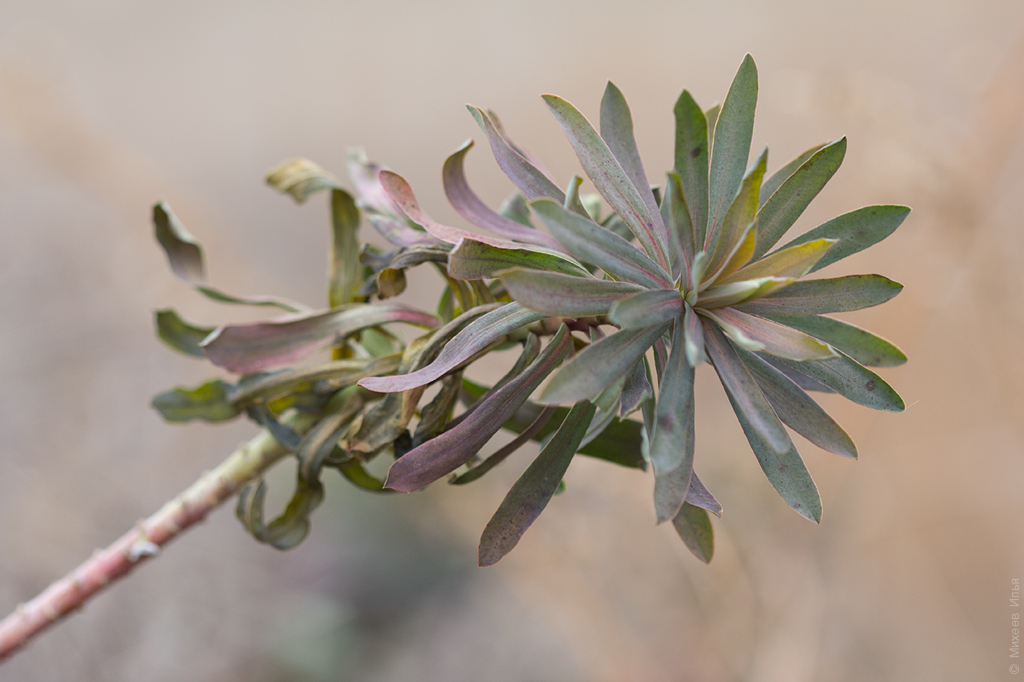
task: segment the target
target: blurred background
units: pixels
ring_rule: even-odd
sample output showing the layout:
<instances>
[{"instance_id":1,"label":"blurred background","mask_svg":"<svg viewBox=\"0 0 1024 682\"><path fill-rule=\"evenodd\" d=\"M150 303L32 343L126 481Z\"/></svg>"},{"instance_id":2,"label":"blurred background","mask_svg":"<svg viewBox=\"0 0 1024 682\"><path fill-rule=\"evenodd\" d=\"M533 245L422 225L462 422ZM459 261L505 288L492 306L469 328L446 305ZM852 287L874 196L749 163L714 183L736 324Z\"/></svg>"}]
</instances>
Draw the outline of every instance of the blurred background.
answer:
<instances>
[{"instance_id":1,"label":"blurred background","mask_svg":"<svg viewBox=\"0 0 1024 682\"><path fill-rule=\"evenodd\" d=\"M607 78L629 98L646 167L655 183L672 164L673 103L684 86L706 107L722 99L745 52L758 60L761 92L753 147L771 145L770 170L818 142L849 136L846 164L794 228L802 232L833 216L872 203L909 203L915 211L894 237L829 272L881 272L907 285L893 303L847 317L901 345L911 362L884 374L910 406L904 414L874 413L828 395L823 402L858 442L861 461L844 460L799 442L824 499L824 520L816 527L790 511L766 482L710 369L698 372L697 470L725 507L710 567L692 559L670 527L654 525L650 476L581 457L568 472L567 487L504 562L487 570L474 566L478 534L530 457L523 451L476 485L387 498L354 489L329 472L328 496L304 545L285 554L255 543L226 508L0 668L0 680L381 681L922 681L1010 679L1010 579L1024 577L1024 364L1021 360L1024 162L1024 5L1017 0L822 2L375 2L5 2L0 10L0 611L14 608L172 497L256 431L250 424L170 426L147 406L153 393L216 375L209 365L162 348L152 329L152 311L173 305L189 320L209 324L261 315L208 302L173 278L151 234L150 206L166 199L205 246L211 281L236 294L274 293L322 306L328 209L321 196L300 207L262 185L262 173L284 158L304 156L342 174L346 150L355 145L407 177L434 218L462 225L444 200L439 173L444 158L470 136L479 142L467 163L474 187L494 206L510 191L463 104L494 108L516 140L542 159L561 185L578 169L577 160L538 95L559 93L595 120ZM413 279L406 300L430 306L438 281L426 270ZM270 481L282 498L294 474L285 467Z\"/></svg>"}]
</instances>

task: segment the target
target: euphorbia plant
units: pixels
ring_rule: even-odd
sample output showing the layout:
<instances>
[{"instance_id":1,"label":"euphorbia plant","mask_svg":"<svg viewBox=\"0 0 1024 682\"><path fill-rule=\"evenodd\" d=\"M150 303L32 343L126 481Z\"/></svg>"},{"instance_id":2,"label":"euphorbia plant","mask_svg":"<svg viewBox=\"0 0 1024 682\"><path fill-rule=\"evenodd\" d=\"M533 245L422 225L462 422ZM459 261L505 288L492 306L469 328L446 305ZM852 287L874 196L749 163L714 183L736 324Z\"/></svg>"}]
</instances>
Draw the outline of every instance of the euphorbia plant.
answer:
<instances>
[{"instance_id":1,"label":"euphorbia plant","mask_svg":"<svg viewBox=\"0 0 1024 682\"><path fill-rule=\"evenodd\" d=\"M713 556L711 514L723 508L695 474L694 370L707 361L719 376L751 447L771 484L794 510L817 523L822 509L816 488L785 427L834 454L856 457L854 442L808 393L829 390L871 408L899 411L905 406L896 392L868 367L898 365L906 359L896 347L871 333L825 315L878 305L896 295L902 286L877 274L802 280L805 276L888 237L910 212L902 206L870 206L842 215L778 247L780 240L842 163L846 139L814 147L766 178L767 149L748 166L757 92L757 70L748 55L721 106L704 112L685 90L676 104L675 164L660 189L651 186L636 147L630 111L620 91L610 82L601 103L599 132L573 105L553 95L544 97L600 196L580 195L581 177L572 177L564 191L507 135L495 113L470 106L500 166L518 190L496 211L473 194L462 169L471 141L447 158L442 173L445 192L457 213L489 235L440 224L425 215L406 180L353 152L348 160L354 195L334 176L305 159L286 162L268 174L268 183L301 202L318 191L330 192L333 234L327 309L317 310L273 297L239 298L206 284L200 246L165 204L154 207L155 233L177 275L214 301L279 308L284 314L265 321L206 328L186 322L171 309L156 313L159 337L180 352L209 360L237 377L161 393L152 403L167 420L220 422L245 414L264 428L262 433L153 516L0 623L0 656L6 655L238 491L237 515L255 539L283 550L294 546L309 534L311 514L322 500L324 470L335 469L357 487L380 493L416 491L442 478L459 485L478 479L531 439L542 449L502 502L480 538L479 564L491 566L511 550L558 489L576 453L653 473L656 520L671 521L688 548L704 562ZM268 523L263 517L264 471L290 455L299 460L295 493L283 514ZM429 262L445 281L440 303L429 313L392 300L405 290L405 270ZM496 351L516 348L520 356L506 375L490 388L470 381L464 371ZM391 245L389 251L360 243L356 234L363 217ZM496 450L487 443L503 427L517 434ZM408 342L395 331L399 323L416 330ZM384 478L374 471L380 461L391 463ZM332 357L306 361L328 346Z\"/></svg>"}]
</instances>

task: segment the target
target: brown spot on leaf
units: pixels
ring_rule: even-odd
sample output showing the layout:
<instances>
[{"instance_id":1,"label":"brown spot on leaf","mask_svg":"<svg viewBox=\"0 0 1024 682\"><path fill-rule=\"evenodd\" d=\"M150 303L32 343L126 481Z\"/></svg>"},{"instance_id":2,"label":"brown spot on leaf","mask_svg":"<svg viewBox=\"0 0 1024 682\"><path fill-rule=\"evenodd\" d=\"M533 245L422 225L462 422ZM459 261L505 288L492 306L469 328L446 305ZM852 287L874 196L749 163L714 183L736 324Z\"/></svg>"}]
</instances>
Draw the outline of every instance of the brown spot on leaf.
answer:
<instances>
[{"instance_id":1,"label":"brown spot on leaf","mask_svg":"<svg viewBox=\"0 0 1024 682\"><path fill-rule=\"evenodd\" d=\"M692 149L691 153L691 157L696 158L700 156L702 148L701 146L697 146Z\"/></svg>"},{"instance_id":2,"label":"brown spot on leaf","mask_svg":"<svg viewBox=\"0 0 1024 682\"><path fill-rule=\"evenodd\" d=\"M868 391L872 391L874 390L876 386L876 382L873 380L869 380L865 385L866 390Z\"/></svg>"}]
</instances>

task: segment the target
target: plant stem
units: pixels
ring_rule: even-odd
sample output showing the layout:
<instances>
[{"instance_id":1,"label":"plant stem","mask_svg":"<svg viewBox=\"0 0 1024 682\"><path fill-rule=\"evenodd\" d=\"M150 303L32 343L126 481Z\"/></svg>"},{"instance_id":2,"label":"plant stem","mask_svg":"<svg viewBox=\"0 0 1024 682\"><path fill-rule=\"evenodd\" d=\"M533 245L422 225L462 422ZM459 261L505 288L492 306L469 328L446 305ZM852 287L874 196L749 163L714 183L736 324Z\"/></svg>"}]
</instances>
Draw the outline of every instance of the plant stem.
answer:
<instances>
[{"instance_id":1,"label":"plant stem","mask_svg":"<svg viewBox=\"0 0 1024 682\"><path fill-rule=\"evenodd\" d=\"M32 638L79 607L108 584L126 575L139 564L156 555L161 547L190 527L203 519L214 509L230 498L241 487L258 476L288 453L270 434L264 431L240 447L212 471L204 473L197 481L151 516L143 520L105 549L96 551L90 558L27 603L20 605L0 623L0 662L17 651ZM299 417L292 422L293 427L309 425L294 423L307 417Z\"/></svg>"}]
</instances>

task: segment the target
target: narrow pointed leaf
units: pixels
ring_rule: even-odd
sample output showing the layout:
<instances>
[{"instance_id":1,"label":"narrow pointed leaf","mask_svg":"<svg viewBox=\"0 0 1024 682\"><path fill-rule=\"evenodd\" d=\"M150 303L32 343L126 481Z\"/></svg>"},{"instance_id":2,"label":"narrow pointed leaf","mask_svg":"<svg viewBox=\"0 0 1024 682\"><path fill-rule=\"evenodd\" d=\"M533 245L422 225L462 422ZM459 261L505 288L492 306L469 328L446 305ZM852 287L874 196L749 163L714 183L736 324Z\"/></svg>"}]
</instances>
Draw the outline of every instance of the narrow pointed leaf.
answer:
<instances>
[{"instance_id":1,"label":"narrow pointed leaf","mask_svg":"<svg viewBox=\"0 0 1024 682\"><path fill-rule=\"evenodd\" d=\"M849 355L860 364L870 367L891 367L900 365L906 362L907 356L892 343L867 331L849 323L818 315L799 317L780 317L777 321L807 333L828 343L837 349Z\"/></svg>"},{"instance_id":2,"label":"narrow pointed leaf","mask_svg":"<svg viewBox=\"0 0 1024 682\"><path fill-rule=\"evenodd\" d=\"M836 353L829 345L801 332L774 321L741 312L732 308L723 308L705 312L732 338L739 336L752 340L761 346L757 349L777 357L798 361L824 360L837 357Z\"/></svg>"},{"instance_id":3,"label":"narrow pointed leaf","mask_svg":"<svg viewBox=\"0 0 1024 682\"><path fill-rule=\"evenodd\" d=\"M686 495L686 502L693 505L700 507L720 517L723 510L722 506L718 501L703 484L694 470L690 479L689 488Z\"/></svg>"},{"instance_id":4,"label":"narrow pointed leaf","mask_svg":"<svg viewBox=\"0 0 1024 682\"><path fill-rule=\"evenodd\" d=\"M650 457L656 476L661 476L680 467L692 469L694 410L693 385L694 370L685 359L683 324L677 323L673 328L672 348L661 384L655 411L655 428L650 450ZM659 523L672 517L679 508L678 507L663 515L659 509ZM689 473L683 473L678 481L686 483L680 488L684 494L688 487Z\"/></svg>"},{"instance_id":5,"label":"narrow pointed leaf","mask_svg":"<svg viewBox=\"0 0 1024 682\"><path fill-rule=\"evenodd\" d=\"M741 358L754 377L765 396L781 420L788 426L811 442L825 450L846 457L857 458L856 446L848 434L802 389L785 375L754 354L744 351L739 351Z\"/></svg>"},{"instance_id":6,"label":"narrow pointed leaf","mask_svg":"<svg viewBox=\"0 0 1024 682\"><path fill-rule=\"evenodd\" d=\"M719 116L721 112L721 105L716 103L703 112L707 121L707 125L709 144L709 155L710 155Z\"/></svg>"},{"instance_id":7,"label":"narrow pointed leaf","mask_svg":"<svg viewBox=\"0 0 1024 682\"><path fill-rule=\"evenodd\" d=\"M366 216L369 223L388 243L401 248L430 247L448 247L449 245L424 231L414 229L399 219L386 215L367 212ZM395 210L400 213L396 206Z\"/></svg>"},{"instance_id":8,"label":"narrow pointed leaf","mask_svg":"<svg viewBox=\"0 0 1024 682\"><path fill-rule=\"evenodd\" d=\"M625 417L640 408L643 403L654 397L653 388L647 378L647 372L644 359L642 358L636 364L626 380L620 398L620 417Z\"/></svg>"},{"instance_id":9,"label":"narrow pointed leaf","mask_svg":"<svg viewBox=\"0 0 1024 682\"><path fill-rule=\"evenodd\" d=\"M617 279L633 282L649 288L664 288L673 286L668 272L627 241L610 230L565 209L553 201L541 200L533 202L531 206L559 242L574 256L582 261L599 267Z\"/></svg>"},{"instance_id":10,"label":"narrow pointed leaf","mask_svg":"<svg viewBox=\"0 0 1024 682\"><path fill-rule=\"evenodd\" d=\"M911 209L905 206L885 205L865 207L837 217L826 222L789 242L786 247L802 244L816 239L827 238L839 239L839 243L834 246L816 264L811 272L819 270L837 261L861 251L886 238L898 228L910 213Z\"/></svg>"},{"instance_id":11,"label":"narrow pointed leaf","mask_svg":"<svg viewBox=\"0 0 1024 682\"><path fill-rule=\"evenodd\" d=\"M579 277L558 273L533 270L515 269L501 273L500 277L510 295L523 306L550 316L576 317L606 314L614 303L644 291L643 287L630 283Z\"/></svg>"},{"instance_id":12,"label":"narrow pointed leaf","mask_svg":"<svg viewBox=\"0 0 1024 682\"><path fill-rule=\"evenodd\" d=\"M649 211L638 191L612 153L608 146L584 116L567 101L552 95L544 95L544 99L569 139L584 170L599 192L614 210L627 224L649 256L666 271L670 267L667 255L667 236L659 213Z\"/></svg>"},{"instance_id":13,"label":"narrow pointed leaf","mask_svg":"<svg viewBox=\"0 0 1024 682\"><path fill-rule=\"evenodd\" d=\"M328 304L332 308L359 300L358 293L363 282L363 274L359 262L360 243L358 237L360 221L360 213L352 196L343 190L337 189L331 191L332 243L329 264Z\"/></svg>"},{"instance_id":14,"label":"narrow pointed leaf","mask_svg":"<svg viewBox=\"0 0 1024 682\"><path fill-rule=\"evenodd\" d=\"M544 314L528 310L518 303L512 302L490 310L486 313L477 317L463 327L442 349L435 360L425 367L409 374L364 379L359 382L361 386L376 392L399 392L426 385L450 372L514 330L545 318ZM461 315L458 322L448 323L457 325L464 319Z\"/></svg>"},{"instance_id":15,"label":"narrow pointed leaf","mask_svg":"<svg viewBox=\"0 0 1024 682\"><path fill-rule=\"evenodd\" d=\"M590 278L590 273L575 260L555 252L533 248L499 248L474 239L461 239L450 253L448 260L448 274L454 279L471 280L495 277L498 272L515 268L549 271L580 277Z\"/></svg>"},{"instance_id":16,"label":"narrow pointed leaf","mask_svg":"<svg viewBox=\"0 0 1024 682\"><path fill-rule=\"evenodd\" d=\"M650 214L656 215L659 211L636 144L631 113L628 105L621 91L609 80L601 103L600 118L601 136L639 194Z\"/></svg>"},{"instance_id":17,"label":"narrow pointed leaf","mask_svg":"<svg viewBox=\"0 0 1024 682\"><path fill-rule=\"evenodd\" d=\"M785 453L792 445L789 436L753 378L740 359L736 351L715 323L704 319L705 346L717 372L738 414L742 414L773 452L779 454Z\"/></svg>"},{"instance_id":18,"label":"narrow pointed leaf","mask_svg":"<svg viewBox=\"0 0 1024 682\"><path fill-rule=\"evenodd\" d=\"M581 402L574 406L553 437L517 482L513 486L483 531L478 552L479 566L489 566L495 564L513 549L525 532L541 513L555 493L579 445L596 410L595 406L588 402Z\"/></svg>"},{"instance_id":19,"label":"narrow pointed leaf","mask_svg":"<svg viewBox=\"0 0 1024 682\"><path fill-rule=\"evenodd\" d=\"M685 335L684 346L687 360L691 367L696 367L705 359L703 327L698 317L691 306L687 304L684 317L684 331Z\"/></svg>"},{"instance_id":20,"label":"narrow pointed leaf","mask_svg":"<svg viewBox=\"0 0 1024 682\"><path fill-rule=\"evenodd\" d=\"M832 239L818 239L799 245L783 249L750 264L727 277L719 279L715 284L724 284L766 277L773 277L798 279L808 273L838 240Z\"/></svg>"},{"instance_id":21,"label":"narrow pointed leaf","mask_svg":"<svg viewBox=\"0 0 1024 682\"><path fill-rule=\"evenodd\" d=\"M726 265L731 265L733 271L745 264L753 256L755 237L751 237L752 225L756 216L758 194L767 159L767 149L765 149L743 177L740 189L717 229L709 232L704 245L712 254L708 270L711 281L729 275L731 271L725 271ZM747 241L751 242L744 251L745 260L737 263L737 249Z\"/></svg>"},{"instance_id":22,"label":"narrow pointed leaf","mask_svg":"<svg viewBox=\"0 0 1024 682\"><path fill-rule=\"evenodd\" d=\"M630 328L643 328L668 322L680 316L683 311L683 302L680 292L674 289L658 289L644 291L618 300L613 304L608 312L609 318L613 323L625 329Z\"/></svg>"},{"instance_id":23,"label":"narrow pointed leaf","mask_svg":"<svg viewBox=\"0 0 1024 682\"><path fill-rule=\"evenodd\" d=\"M540 402L547 404L574 403L594 396L631 369L637 361L668 327L667 323L659 326L644 329L619 331L586 348L555 374L541 395Z\"/></svg>"},{"instance_id":24,"label":"narrow pointed leaf","mask_svg":"<svg viewBox=\"0 0 1024 682\"><path fill-rule=\"evenodd\" d=\"M313 313L292 315L262 322L221 326L203 342L203 349L213 363L235 373L249 373L294 361L327 344L338 340L358 330L387 323L400 322L422 327L435 327L440 321L434 316L401 304L384 303L372 305L361 305Z\"/></svg>"},{"instance_id":25,"label":"narrow pointed leaf","mask_svg":"<svg viewBox=\"0 0 1024 682\"><path fill-rule=\"evenodd\" d=\"M571 337L564 324L541 354L526 370L483 400L471 414L457 426L408 452L390 467L386 484L388 488L406 492L417 490L448 474L469 461L518 409L543 380L567 355L571 346Z\"/></svg>"},{"instance_id":26,"label":"narrow pointed leaf","mask_svg":"<svg viewBox=\"0 0 1024 682\"><path fill-rule=\"evenodd\" d=\"M714 140L710 164L709 199L709 220L708 235L717 235L729 207L740 188L749 157L758 89L757 69L749 53L744 59L733 81L714 128ZM757 198L755 194L754 199L755 211L757 204Z\"/></svg>"},{"instance_id":27,"label":"narrow pointed leaf","mask_svg":"<svg viewBox=\"0 0 1024 682\"><path fill-rule=\"evenodd\" d=\"M704 563L709 563L712 559L714 550L713 531L706 509L685 502L673 520L673 526L684 543L691 553Z\"/></svg>"},{"instance_id":28,"label":"narrow pointed leaf","mask_svg":"<svg viewBox=\"0 0 1024 682\"><path fill-rule=\"evenodd\" d=\"M674 107L675 121L675 155L674 170L678 175L690 214L695 236L695 243L702 246L706 235L708 207L708 168L710 149L707 119L688 91L684 90Z\"/></svg>"},{"instance_id":29,"label":"narrow pointed leaf","mask_svg":"<svg viewBox=\"0 0 1024 682\"><path fill-rule=\"evenodd\" d=\"M158 335L161 340L170 347L184 354L195 357L206 358L205 354L200 344L214 329L195 326L181 319L173 309L167 309L156 312L155 321Z\"/></svg>"},{"instance_id":30,"label":"narrow pointed leaf","mask_svg":"<svg viewBox=\"0 0 1024 682\"><path fill-rule=\"evenodd\" d=\"M656 477L654 495L657 524L673 519L679 512L685 503L699 507L720 516L722 511L721 505L705 487L691 468L681 467Z\"/></svg>"},{"instance_id":31,"label":"narrow pointed leaf","mask_svg":"<svg viewBox=\"0 0 1024 682\"><path fill-rule=\"evenodd\" d=\"M195 420L201 420L211 423L222 422L236 417L241 411L229 400L233 386L221 380L213 380L193 389L189 389L180 387L160 394L153 398L151 405L167 422L185 422Z\"/></svg>"},{"instance_id":32,"label":"narrow pointed leaf","mask_svg":"<svg viewBox=\"0 0 1024 682\"><path fill-rule=\"evenodd\" d=\"M806 391L813 391L823 393L835 393L835 391L824 384L794 369L785 363L780 359L762 352L755 353L763 360L784 374L801 388Z\"/></svg>"},{"instance_id":33,"label":"narrow pointed leaf","mask_svg":"<svg viewBox=\"0 0 1024 682\"><path fill-rule=\"evenodd\" d=\"M463 485L478 479L491 470L532 439L547 425L559 408L546 407L530 425L507 444L468 471L449 481L454 485Z\"/></svg>"},{"instance_id":34,"label":"narrow pointed leaf","mask_svg":"<svg viewBox=\"0 0 1024 682\"><path fill-rule=\"evenodd\" d=\"M443 167L442 176L445 193L450 203L457 213L474 225L503 238L543 246L559 252L563 248L552 238L490 209L471 189L466 179L463 166L465 156L474 144L470 139L448 158Z\"/></svg>"},{"instance_id":35,"label":"narrow pointed leaf","mask_svg":"<svg viewBox=\"0 0 1024 682\"><path fill-rule=\"evenodd\" d=\"M769 177L763 184L760 193L759 200L761 207L771 197L788 178L820 149L826 144L819 144L807 150L778 170Z\"/></svg>"},{"instance_id":36,"label":"narrow pointed leaf","mask_svg":"<svg viewBox=\"0 0 1024 682\"><path fill-rule=\"evenodd\" d=\"M855 403L874 409L898 412L905 410L905 403L895 390L877 375L841 352L838 358L816 362L802 363L780 359L793 369L818 381Z\"/></svg>"},{"instance_id":37,"label":"narrow pointed leaf","mask_svg":"<svg viewBox=\"0 0 1024 682\"><path fill-rule=\"evenodd\" d=\"M699 295L698 299L701 309L712 310L728 306L733 306L748 300L754 300L791 284L794 278L764 277L758 279L746 280L714 285Z\"/></svg>"},{"instance_id":38,"label":"narrow pointed leaf","mask_svg":"<svg viewBox=\"0 0 1024 682\"><path fill-rule=\"evenodd\" d=\"M794 282L783 289L767 296L739 304L737 308L747 313L774 316L803 316L817 314L853 311L881 304L895 297L902 289L904 285L879 275L854 275L844 277Z\"/></svg>"},{"instance_id":39,"label":"narrow pointed leaf","mask_svg":"<svg viewBox=\"0 0 1024 682\"><path fill-rule=\"evenodd\" d=\"M552 198L560 204L565 200L564 192L546 175L522 154L515 150L509 142L496 128L494 123L482 109L472 106L468 106L469 111L486 135L498 165L506 175L530 201L545 197Z\"/></svg>"},{"instance_id":40,"label":"narrow pointed leaf","mask_svg":"<svg viewBox=\"0 0 1024 682\"><path fill-rule=\"evenodd\" d=\"M758 213L756 230L757 238L756 258L768 252L792 226L809 204L836 172L843 161L847 143L844 137L837 141L825 146L804 163L786 180L763 206Z\"/></svg>"},{"instance_id":41,"label":"narrow pointed leaf","mask_svg":"<svg viewBox=\"0 0 1024 682\"><path fill-rule=\"evenodd\" d=\"M691 273L691 267L695 253L695 233L691 215L683 191L678 174L670 172L667 177L666 194L662 204L663 217L673 250L673 276L681 276L683 282L690 282Z\"/></svg>"}]
</instances>

